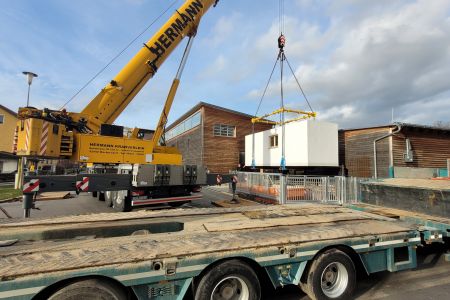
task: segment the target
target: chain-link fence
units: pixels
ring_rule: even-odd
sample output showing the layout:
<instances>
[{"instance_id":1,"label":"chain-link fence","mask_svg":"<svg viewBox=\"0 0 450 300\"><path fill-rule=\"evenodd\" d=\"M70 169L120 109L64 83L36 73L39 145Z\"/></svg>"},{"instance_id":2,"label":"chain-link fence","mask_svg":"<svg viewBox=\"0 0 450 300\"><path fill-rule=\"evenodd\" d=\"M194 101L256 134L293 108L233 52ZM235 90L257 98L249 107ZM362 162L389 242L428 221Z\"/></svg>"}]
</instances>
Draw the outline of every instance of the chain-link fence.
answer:
<instances>
[{"instance_id":1,"label":"chain-link fence","mask_svg":"<svg viewBox=\"0 0 450 300\"><path fill-rule=\"evenodd\" d=\"M242 172L238 172L237 192L260 197L266 199L274 200L278 203L282 204L287 203L298 203L304 201L312 201L341 204L348 203L356 203L360 198L360 183L366 179L351 177L343 177L339 176L335 177L309 176L288 175L284 176L277 174Z\"/></svg>"}]
</instances>

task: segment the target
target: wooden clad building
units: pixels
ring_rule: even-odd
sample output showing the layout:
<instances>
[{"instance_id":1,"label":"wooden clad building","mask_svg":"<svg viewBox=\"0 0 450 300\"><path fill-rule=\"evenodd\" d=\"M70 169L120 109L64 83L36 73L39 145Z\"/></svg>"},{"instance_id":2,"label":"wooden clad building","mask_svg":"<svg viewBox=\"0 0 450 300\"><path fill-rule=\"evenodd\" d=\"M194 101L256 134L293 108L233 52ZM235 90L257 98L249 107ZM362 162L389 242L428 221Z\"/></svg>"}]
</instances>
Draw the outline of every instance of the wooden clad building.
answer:
<instances>
[{"instance_id":1,"label":"wooden clad building","mask_svg":"<svg viewBox=\"0 0 450 300\"><path fill-rule=\"evenodd\" d=\"M398 177L420 177L447 176L447 161L450 157L450 129L413 124L397 123L398 124L375 127L339 130L339 155L340 165L344 165L349 176L366 177L373 177L375 173L374 166L374 140L387 136L376 143L377 169L377 174L379 178Z\"/></svg>"},{"instance_id":2,"label":"wooden clad building","mask_svg":"<svg viewBox=\"0 0 450 300\"><path fill-rule=\"evenodd\" d=\"M245 136L252 133L251 115L246 114L208 103L200 102L195 106L166 128L166 144L169 146L175 146L182 152L184 164L201 164L206 166L211 173L224 173L235 169L239 164L243 165L245 158ZM255 132L261 131L271 128L271 125L263 124L255 124Z\"/></svg>"}]
</instances>

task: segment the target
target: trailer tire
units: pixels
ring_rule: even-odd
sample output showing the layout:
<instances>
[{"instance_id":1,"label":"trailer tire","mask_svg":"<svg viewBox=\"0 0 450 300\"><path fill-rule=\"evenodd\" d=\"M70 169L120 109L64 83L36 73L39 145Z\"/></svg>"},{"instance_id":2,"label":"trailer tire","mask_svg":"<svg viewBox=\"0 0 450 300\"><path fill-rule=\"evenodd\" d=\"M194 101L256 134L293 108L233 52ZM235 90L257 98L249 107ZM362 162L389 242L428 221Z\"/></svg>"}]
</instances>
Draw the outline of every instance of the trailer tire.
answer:
<instances>
[{"instance_id":1,"label":"trailer tire","mask_svg":"<svg viewBox=\"0 0 450 300\"><path fill-rule=\"evenodd\" d=\"M116 191L105 191L104 195L105 201L106 208L107 207L112 207L113 205L113 200L115 196Z\"/></svg>"},{"instance_id":2,"label":"trailer tire","mask_svg":"<svg viewBox=\"0 0 450 300\"><path fill-rule=\"evenodd\" d=\"M119 212L126 212L131 210L131 203L130 198L128 195L128 191L126 190L122 190L120 191L116 191L113 196L112 201L112 205L114 209L115 210Z\"/></svg>"},{"instance_id":3,"label":"trailer tire","mask_svg":"<svg viewBox=\"0 0 450 300\"><path fill-rule=\"evenodd\" d=\"M124 290L118 286L111 283L107 281L99 279L84 279L86 280L77 281L69 284L59 289L48 298L50 300L60 300L83 299L92 299L115 300L126 300L128 297Z\"/></svg>"},{"instance_id":4,"label":"trailer tire","mask_svg":"<svg viewBox=\"0 0 450 300\"><path fill-rule=\"evenodd\" d=\"M234 299L234 297L245 300L259 300L261 296L261 287L257 276L253 269L247 264L238 260L229 260L215 266L206 272L201 278L195 290L195 300L212 299Z\"/></svg>"},{"instance_id":5,"label":"trailer tire","mask_svg":"<svg viewBox=\"0 0 450 300\"><path fill-rule=\"evenodd\" d=\"M313 300L322 300L335 299L339 300L344 299L351 299L356 285L356 272L354 264L352 260L348 255L341 251L336 249L330 249L319 255L312 263L307 274L306 283L301 283L300 286L305 293Z\"/></svg>"}]
</instances>

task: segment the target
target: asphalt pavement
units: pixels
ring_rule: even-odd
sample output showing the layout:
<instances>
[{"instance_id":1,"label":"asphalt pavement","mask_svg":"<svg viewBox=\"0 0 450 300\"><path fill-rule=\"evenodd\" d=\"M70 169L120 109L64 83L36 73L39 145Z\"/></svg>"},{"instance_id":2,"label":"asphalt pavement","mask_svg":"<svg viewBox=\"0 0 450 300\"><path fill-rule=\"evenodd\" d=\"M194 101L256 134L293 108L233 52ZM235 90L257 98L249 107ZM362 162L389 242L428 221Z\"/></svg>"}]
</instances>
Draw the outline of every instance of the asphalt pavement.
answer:
<instances>
[{"instance_id":1,"label":"asphalt pavement","mask_svg":"<svg viewBox=\"0 0 450 300\"><path fill-rule=\"evenodd\" d=\"M388 299L397 300L450 299L450 263L443 260L443 247L434 247L433 249L425 251L418 249L418 269L394 273L382 272L360 277L357 284L356 299ZM114 209L105 206L104 202L100 201L88 194L83 194L67 199L40 201L36 203L37 209L31 211L31 218L38 218L108 212L114 212ZM225 187L203 188L203 199L183 205L182 207L188 209L194 207L211 207L213 201L231 199L231 195ZM265 288L264 299L295 300L305 300L309 298L296 286L287 286L274 291L270 288ZM0 203L1 207L13 218L22 218L23 212L20 202L11 202L9 203ZM138 209L171 209L167 204ZM0 209L0 219L7 218Z\"/></svg>"}]
</instances>

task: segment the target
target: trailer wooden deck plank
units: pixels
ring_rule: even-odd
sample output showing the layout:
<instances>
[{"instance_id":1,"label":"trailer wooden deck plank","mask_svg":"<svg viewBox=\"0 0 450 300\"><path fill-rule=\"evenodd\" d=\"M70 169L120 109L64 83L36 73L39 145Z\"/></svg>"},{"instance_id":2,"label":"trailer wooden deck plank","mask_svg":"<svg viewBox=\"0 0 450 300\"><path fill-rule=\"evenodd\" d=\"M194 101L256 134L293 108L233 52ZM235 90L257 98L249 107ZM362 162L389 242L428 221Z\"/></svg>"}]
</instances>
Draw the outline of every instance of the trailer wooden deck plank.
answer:
<instances>
[{"instance_id":1,"label":"trailer wooden deck plank","mask_svg":"<svg viewBox=\"0 0 450 300\"><path fill-rule=\"evenodd\" d=\"M369 213L383 216L387 216L393 218L398 218L407 217L416 218L424 220L427 220L444 224L448 224L450 227L450 218L446 218L427 214L399 209L385 207L362 203L358 203L351 206L358 207L364 209L364 211Z\"/></svg>"},{"instance_id":2,"label":"trailer wooden deck plank","mask_svg":"<svg viewBox=\"0 0 450 300\"><path fill-rule=\"evenodd\" d=\"M206 229L210 231L225 230L235 230L247 228L269 227L285 225L318 224L327 222L362 219L371 219L388 220L381 216L355 211L351 209L338 206L320 205L302 205L276 206L265 206L263 211L259 207L242 209L206 209L170 210L135 214L131 212L131 216L124 218L122 213L108 214L109 220L99 220L91 221L91 216L62 217L50 220L55 222L51 223L45 220L11 223L0 225L0 240L9 240L13 239L26 240L44 240L53 239L56 235L58 239L65 238L72 238L76 235L81 236L91 236L98 232L111 231L116 230L117 232L126 227L134 226L135 230L147 229L152 225L163 223L180 223L184 225L183 232L202 231Z\"/></svg>"},{"instance_id":3,"label":"trailer wooden deck plank","mask_svg":"<svg viewBox=\"0 0 450 300\"><path fill-rule=\"evenodd\" d=\"M403 223L386 221L373 215L355 211L349 214L346 208L339 208L337 213L329 207L319 206L315 207L317 213L322 210L322 214L316 214L313 218L328 220L326 223L285 225L286 218L306 218L300 214L306 213L305 209L313 210L314 207L288 207L278 207L272 211L263 219L250 217L238 212L222 215L218 214L198 215L195 219L190 212L183 213L179 215L188 215L185 230L178 232L80 240L21 242L13 246L0 248L0 281L30 275L106 266L119 266L124 264L149 262L155 259L189 257L211 253L217 254L223 252L279 246L317 242L332 241L362 237L368 240L376 236L398 233L410 233L414 228ZM204 224L226 220L230 216L242 220L246 219L246 225L252 227L209 232L205 230ZM272 221L272 227L262 226L261 221ZM343 214L347 214L350 218L343 220L338 217ZM298 216L292 216L296 208ZM256 227L250 226L254 222L258 223ZM290 216L285 218L284 213ZM160 218L166 220L171 218Z\"/></svg>"},{"instance_id":4,"label":"trailer wooden deck plank","mask_svg":"<svg viewBox=\"0 0 450 300\"><path fill-rule=\"evenodd\" d=\"M253 230L243 230L235 232L220 232L185 235L179 234L165 234L160 237L151 235L90 240L76 243L72 242L56 246L46 246L20 253L15 251L13 246L10 253L0 253L0 261L1 279L66 270L116 265L148 261L164 258L175 257L181 257L238 250L320 241L320 242L339 239L407 232L408 228L380 221L369 220L364 222L358 221L349 221L338 224L334 223L318 225L302 225Z\"/></svg>"},{"instance_id":5,"label":"trailer wooden deck plank","mask_svg":"<svg viewBox=\"0 0 450 300\"><path fill-rule=\"evenodd\" d=\"M314 214L327 212L332 213L347 210L341 206L333 205L306 203L301 204L295 204L279 206L260 206L244 207L222 208L205 208L183 209L175 209L154 211L148 210L137 211L125 213L102 213L51 218L14 220L8 219L0 220L0 230L12 227L31 227L61 224L70 224L91 223L104 222L121 221L150 218L195 216L225 214L246 212L247 211L270 211L274 213L280 211L284 211L288 208L293 210L292 214L298 215L303 211L304 214Z\"/></svg>"}]
</instances>

